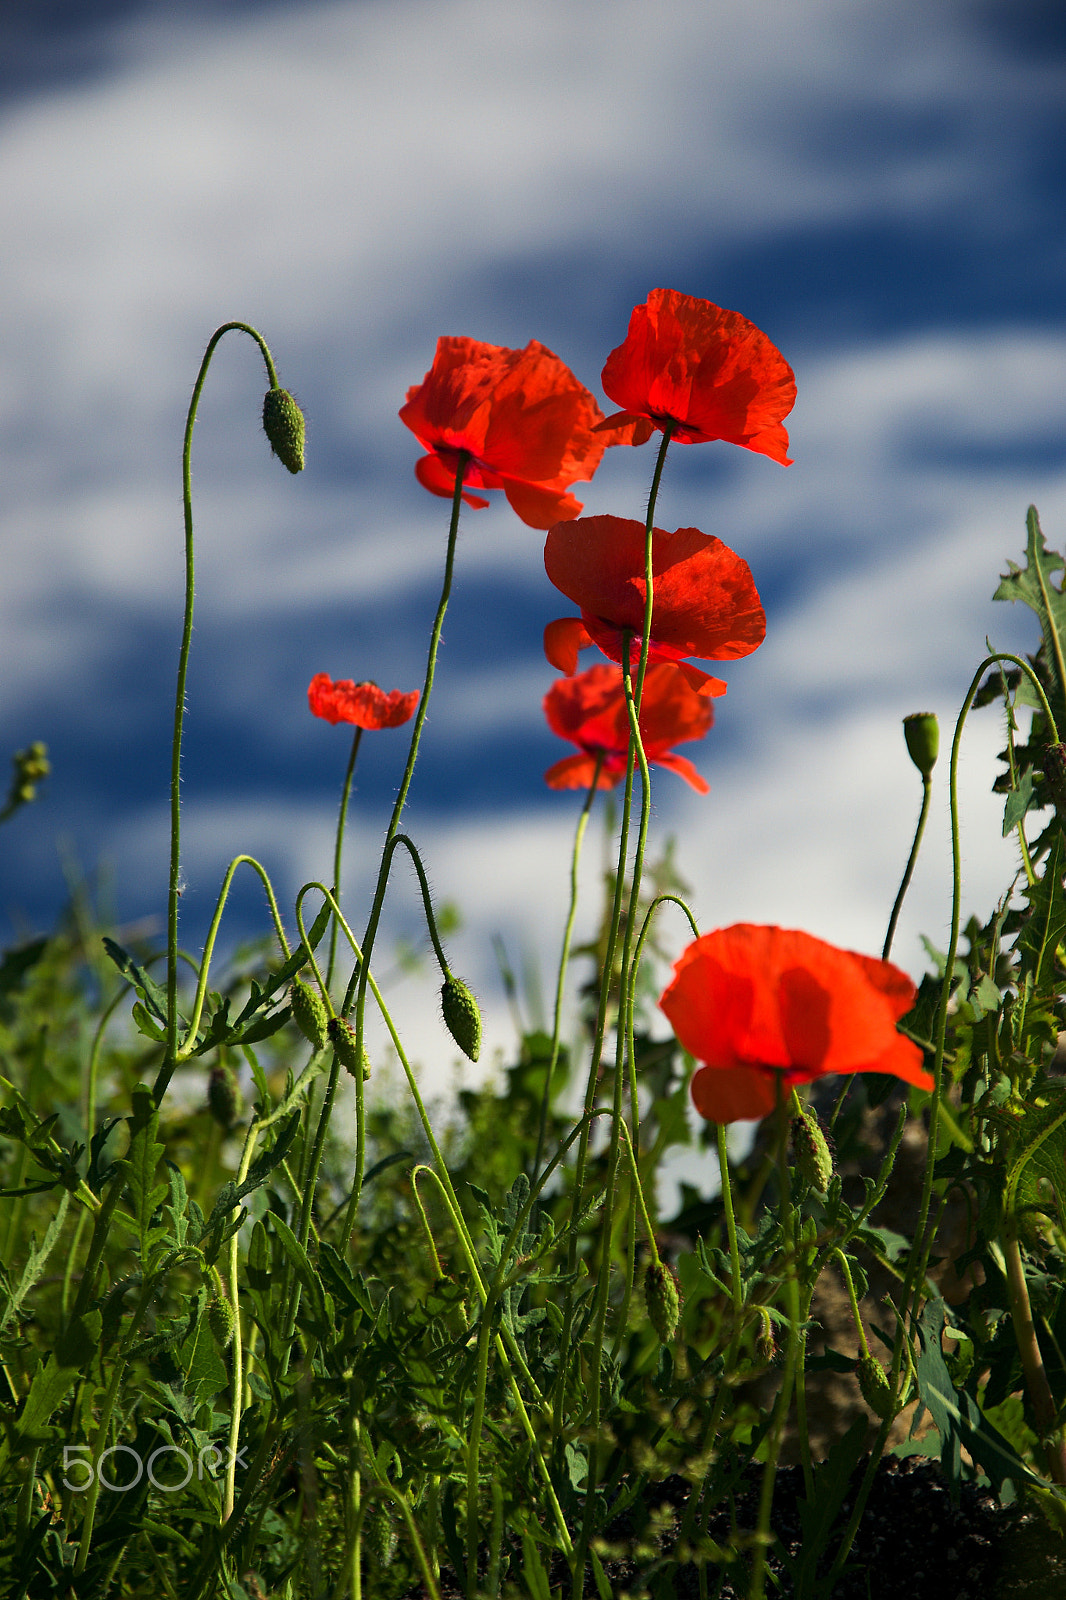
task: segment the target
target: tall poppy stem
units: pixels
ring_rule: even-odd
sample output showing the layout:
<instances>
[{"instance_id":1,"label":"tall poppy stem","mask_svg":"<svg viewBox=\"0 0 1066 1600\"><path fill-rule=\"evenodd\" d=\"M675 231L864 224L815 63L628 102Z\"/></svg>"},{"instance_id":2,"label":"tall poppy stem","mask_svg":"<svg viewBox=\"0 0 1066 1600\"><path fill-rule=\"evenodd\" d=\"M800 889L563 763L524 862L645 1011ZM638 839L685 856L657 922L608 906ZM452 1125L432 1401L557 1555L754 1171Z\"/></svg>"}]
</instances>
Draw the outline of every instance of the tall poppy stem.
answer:
<instances>
[{"instance_id":1,"label":"tall poppy stem","mask_svg":"<svg viewBox=\"0 0 1066 1600\"><path fill-rule=\"evenodd\" d=\"M204 354L189 405L184 437L182 466L185 539L185 591L183 625L177 675L172 745L170 792L170 854L167 929L167 1017L165 1057L152 1092L156 1105L160 1103L177 1063L178 1039L177 985L181 818L180 799L181 758L187 673L193 623L195 578L191 474L192 439L198 406L214 350L227 331L244 331L258 344L266 366L270 389L278 388L275 366L266 342L254 327L234 320L219 327L211 337Z\"/></svg>"},{"instance_id":2,"label":"tall poppy stem","mask_svg":"<svg viewBox=\"0 0 1066 1600\"><path fill-rule=\"evenodd\" d=\"M350 795L354 771L363 731L362 727L357 727L353 739L343 786L339 812L334 854L333 893L338 902L341 898L341 867L343 846ZM326 988L331 982L335 965L338 928L335 918L332 923L328 964L326 978Z\"/></svg>"},{"instance_id":3,"label":"tall poppy stem","mask_svg":"<svg viewBox=\"0 0 1066 1600\"><path fill-rule=\"evenodd\" d=\"M442 589L430 639L424 684L414 722L406 765L387 831L371 910L361 949L361 956L349 982L342 1007L342 1015L346 1017L355 1005L355 1051L357 1060L361 1060L364 1041L366 993L371 959L384 901L391 855L389 848L398 830L412 779L435 675L437 655L451 590L461 507L463 478L470 458L468 451L460 450L457 457L454 489ZM345 1239L350 1236L361 1193L363 1174L363 1155L360 1149L348 1213ZM362 1086L357 1077L356 1086L359 1115L362 1119Z\"/></svg>"},{"instance_id":4,"label":"tall poppy stem","mask_svg":"<svg viewBox=\"0 0 1066 1600\"><path fill-rule=\"evenodd\" d=\"M597 791L604 758L602 752L596 756L593 776L578 821L571 858L570 879L570 900L559 965L555 995L551 1049L541 1104L536 1152L531 1180L536 1183L543 1157L547 1118L551 1096L551 1087L558 1061L560 1046L562 1007L567 969L578 900L578 874L583 841L592 805Z\"/></svg>"},{"instance_id":5,"label":"tall poppy stem","mask_svg":"<svg viewBox=\"0 0 1066 1600\"><path fill-rule=\"evenodd\" d=\"M599 1376L606 1326L624 1073L631 1027L628 974L633 945L651 803L650 774L639 731L639 712L650 647L654 600L653 539L655 507L673 424L665 423L649 493L645 530L645 606L636 686L631 682L629 633L623 636L623 679L631 727L611 935L602 980L597 1036L586 1099L586 1113L593 1106L605 1020L627 866L629 824L635 766L639 758L642 783L641 813L623 942L616 1027L616 1060L606 1188L601 1229L602 1251L593 1337L595 1377L591 1399L590 1430L594 1440L599 1428L600 1390ZM594 1442L590 1449L585 1494L585 1508L578 1557L574 1567L575 1599L580 1595L585 1554L588 1549L599 1469L599 1446ZM635 1062L628 1060L634 1114L633 1143L635 1159L639 1154L636 1102ZM580 1202L586 1142L579 1149L575 1186L575 1211Z\"/></svg>"}]
</instances>

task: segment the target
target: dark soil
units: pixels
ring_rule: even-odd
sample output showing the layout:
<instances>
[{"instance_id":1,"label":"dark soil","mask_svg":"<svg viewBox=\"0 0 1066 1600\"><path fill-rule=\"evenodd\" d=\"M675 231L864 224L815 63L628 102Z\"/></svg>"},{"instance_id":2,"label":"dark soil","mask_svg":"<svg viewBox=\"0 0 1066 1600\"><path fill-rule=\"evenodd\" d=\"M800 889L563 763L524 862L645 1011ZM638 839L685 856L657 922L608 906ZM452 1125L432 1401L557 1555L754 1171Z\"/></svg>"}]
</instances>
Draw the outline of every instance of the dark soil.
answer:
<instances>
[{"instance_id":1,"label":"dark soil","mask_svg":"<svg viewBox=\"0 0 1066 1600\"><path fill-rule=\"evenodd\" d=\"M847 1566L832 1589L832 1600L1066 1600L1066 1540L1052 1532L1039 1512L1000 1506L990 1491L965 1482L955 1503L935 1462L925 1456L889 1457L882 1459ZM627 1556L646 1514L662 1509L661 1527L671 1514L675 1530L691 1490L687 1480L675 1476L646 1489L640 1515L626 1514L608 1530L604 1569L614 1597L676 1596L678 1600L699 1600L700 1574L695 1564L675 1565L667 1578L661 1557L650 1565L666 1588L658 1587L646 1559L639 1564ZM767 1594L785 1600L796 1593L781 1551L796 1560L804 1544L798 1504L805 1498L800 1467L783 1467L778 1473L771 1525L778 1542L769 1552ZM761 1472L756 1468L740 1485L731 1504L714 1509L707 1525L706 1536L724 1549L744 1542L743 1533L755 1527ZM746 1600L750 1585L750 1551L728 1565L706 1564L703 1594L710 1600ZM503 1594L529 1594L521 1579L522 1555L516 1550L511 1579L503 1584ZM441 1600L462 1600L463 1592L450 1572L441 1571ZM837 1549L837 1538L830 1538L820 1575L826 1574ZM841 1533L854 1503L849 1493L835 1528ZM561 1563L551 1574L553 1595L567 1574ZM658 1543L663 1556L672 1542L668 1525ZM426 1591L419 1585L404 1600L421 1600ZM860 1463L852 1482L853 1492L861 1481L864 1463ZM598 1594L590 1573L584 1595Z\"/></svg>"}]
</instances>

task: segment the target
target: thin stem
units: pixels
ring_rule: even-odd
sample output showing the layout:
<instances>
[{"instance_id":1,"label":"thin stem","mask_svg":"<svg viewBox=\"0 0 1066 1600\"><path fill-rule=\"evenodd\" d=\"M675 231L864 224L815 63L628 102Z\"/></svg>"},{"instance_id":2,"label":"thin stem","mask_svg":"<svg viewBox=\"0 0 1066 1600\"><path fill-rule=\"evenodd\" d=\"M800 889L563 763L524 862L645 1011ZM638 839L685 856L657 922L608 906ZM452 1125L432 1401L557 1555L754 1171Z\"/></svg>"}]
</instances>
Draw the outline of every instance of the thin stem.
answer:
<instances>
[{"instance_id":1,"label":"thin stem","mask_svg":"<svg viewBox=\"0 0 1066 1600\"><path fill-rule=\"evenodd\" d=\"M561 1033L561 1023L566 974L577 907L579 887L579 866L583 841L593 801L598 788L604 758L603 751L596 755L593 776L578 821L571 858L570 875L570 899L556 983L551 1050L541 1104L536 1152L533 1167L534 1182L540 1170L546 1134L547 1118L551 1097L551 1088L559 1056Z\"/></svg>"},{"instance_id":2,"label":"thin stem","mask_svg":"<svg viewBox=\"0 0 1066 1600\"><path fill-rule=\"evenodd\" d=\"M864 1357L869 1357L870 1351L859 1309L857 1296L849 1264L846 1255L838 1248L834 1248L832 1253L843 1274L856 1330Z\"/></svg>"},{"instance_id":3,"label":"thin stem","mask_svg":"<svg viewBox=\"0 0 1066 1600\"><path fill-rule=\"evenodd\" d=\"M335 843L333 877L333 892L339 903L341 896L341 867L343 846L350 795L354 771L363 731L362 727L357 727L353 738L342 791ZM330 947L326 979L327 989L332 980L335 963L338 926L335 919L331 925Z\"/></svg>"},{"instance_id":4,"label":"thin stem","mask_svg":"<svg viewBox=\"0 0 1066 1600\"><path fill-rule=\"evenodd\" d=\"M191 473L191 448L197 410L211 360L217 344L228 331L242 331L254 339L263 356L271 389L278 386L274 363L266 343L256 329L242 322L228 322L217 329L207 345L191 397L184 435L182 469L185 540L185 594L182 636L178 664L172 746L170 793L170 856L167 927L167 1038L165 1060L154 1089L155 1103L159 1104L177 1064L178 1017L177 1012L177 946L181 824L180 801L181 755L187 674L193 623L195 576Z\"/></svg>"},{"instance_id":5,"label":"thin stem","mask_svg":"<svg viewBox=\"0 0 1066 1600\"><path fill-rule=\"evenodd\" d=\"M229 1299L234 1321L232 1341L231 1386L231 1409L225 1482L221 1522L227 1522L233 1512L235 1497L235 1482L239 1435L243 1404L244 1377L243 1350L239 1301L238 1248L238 1231L229 1239ZM238 1188L247 1176L259 1133L259 1125L254 1119L248 1128L236 1178Z\"/></svg>"},{"instance_id":6,"label":"thin stem","mask_svg":"<svg viewBox=\"0 0 1066 1600\"><path fill-rule=\"evenodd\" d=\"M923 798L918 821L911 849L900 886L892 909L882 953L882 959L888 961L902 905L910 884L920 847L929 811L932 789L931 773L923 776Z\"/></svg>"},{"instance_id":7,"label":"thin stem","mask_svg":"<svg viewBox=\"0 0 1066 1600\"><path fill-rule=\"evenodd\" d=\"M1059 1485L1066 1485L1066 1443L1061 1429L1056 1427L1056 1407L1038 1342L1018 1239L1016 1218L1012 1215L1008 1219L1004 1242L1004 1252L1012 1322L1037 1431L1040 1437L1048 1474Z\"/></svg>"},{"instance_id":8,"label":"thin stem","mask_svg":"<svg viewBox=\"0 0 1066 1600\"><path fill-rule=\"evenodd\" d=\"M361 1059L364 1038L366 993L373 950L383 906L391 857L387 849L397 833L412 779L435 676L437 656L451 589L462 499L463 478L470 459L468 452L461 450L457 454L456 472L442 589L431 634L424 684L413 726L406 765L388 827L373 901L357 965L349 982L341 1012L346 1018L355 1005L355 1051L357 1059ZM361 1190L365 1151L361 1142L357 1149L356 1170L348 1216L353 1221ZM357 1096L361 1131L362 1089L357 1080Z\"/></svg>"}]
</instances>

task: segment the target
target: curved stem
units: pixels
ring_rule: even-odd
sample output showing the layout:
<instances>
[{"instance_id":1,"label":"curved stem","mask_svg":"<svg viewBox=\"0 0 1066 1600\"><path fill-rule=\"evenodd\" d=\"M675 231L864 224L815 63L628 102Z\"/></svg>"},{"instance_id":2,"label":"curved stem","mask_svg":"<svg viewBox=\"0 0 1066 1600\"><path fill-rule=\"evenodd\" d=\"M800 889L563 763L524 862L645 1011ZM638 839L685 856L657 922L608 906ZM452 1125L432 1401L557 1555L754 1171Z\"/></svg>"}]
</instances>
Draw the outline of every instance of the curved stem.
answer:
<instances>
[{"instance_id":1,"label":"curved stem","mask_svg":"<svg viewBox=\"0 0 1066 1600\"><path fill-rule=\"evenodd\" d=\"M887 961L890 953L902 905L910 884L917 859L928 815L931 800L932 786L931 775L923 775L923 798L918 821L911 849L900 886L891 913L881 958Z\"/></svg>"},{"instance_id":2,"label":"curved stem","mask_svg":"<svg viewBox=\"0 0 1066 1600\"><path fill-rule=\"evenodd\" d=\"M183 1062L193 1054L207 991L212 956L226 901L238 866L242 864L250 865L264 884L278 939L286 960L290 954L288 943L269 876L261 864L249 855L239 855L232 860L225 874L209 929L200 965L197 987L190 1020L184 1041L176 1053L176 1063ZM160 1097L157 1083L156 1104Z\"/></svg>"},{"instance_id":3,"label":"curved stem","mask_svg":"<svg viewBox=\"0 0 1066 1600\"><path fill-rule=\"evenodd\" d=\"M353 739L343 785L334 850L333 890L338 902L341 897L341 869L343 845L352 781L363 729L357 726ZM338 926L335 919L331 926L329 957L326 978L327 989L332 979L335 962Z\"/></svg>"},{"instance_id":4,"label":"curved stem","mask_svg":"<svg viewBox=\"0 0 1066 1600\"><path fill-rule=\"evenodd\" d=\"M228 331L243 331L256 341L264 358L270 387L277 387L277 377L272 357L263 337L251 325L234 321L220 326L211 337L204 354L190 401L184 437L182 471L185 538L185 593L183 627L178 664L172 746L170 793L170 856L167 929L167 1037L165 1062L155 1085L154 1098L158 1105L177 1064L177 943L180 855L180 798L181 754L187 673L193 622L195 578L191 475L191 446L197 410L214 349Z\"/></svg>"}]
</instances>

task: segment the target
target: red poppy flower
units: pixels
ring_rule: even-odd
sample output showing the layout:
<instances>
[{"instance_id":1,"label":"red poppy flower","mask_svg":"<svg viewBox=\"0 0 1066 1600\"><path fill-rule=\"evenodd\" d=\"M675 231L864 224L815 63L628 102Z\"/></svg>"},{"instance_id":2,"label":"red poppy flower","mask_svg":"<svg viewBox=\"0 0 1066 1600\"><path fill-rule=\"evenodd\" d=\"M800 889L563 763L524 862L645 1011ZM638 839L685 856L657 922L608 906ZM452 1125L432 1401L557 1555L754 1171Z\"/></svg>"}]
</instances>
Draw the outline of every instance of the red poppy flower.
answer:
<instances>
[{"instance_id":1,"label":"red poppy flower","mask_svg":"<svg viewBox=\"0 0 1066 1600\"><path fill-rule=\"evenodd\" d=\"M885 1072L924 1089L933 1089L933 1078L923 1069L921 1048L896 1031L896 1022L913 1006L916 990L908 976L890 963L835 947L802 931L742 924L704 935L691 944L675 965L674 977L659 1002L683 1047L704 1064L692 1079L692 1098L702 1117L720 1123L764 1117L775 1108L779 1086L786 1095L794 1085L832 1074Z\"/></svg>"},{"instance_id":2,"label":"red poppy flower","mask_svg":"<svg viewBox=\"0 0 1066 1600\"><path fill-rule=\"evenodd\" d=\"M668 422L673 424L672 437L686 443L722 439L764 454L787 466L788 435L782 423L795 404L796 388L793 371L768 337L743 316L708 301L661 288L650 292L647 302L633 309L626 340L609 355L600 380L605 393L624 409L605 420L605 428L636 424L631 442L640 445Z\"/></svg>"},{"instance_id":3,"label":"red poppy flower","mask_svg":"<svg viewBox=\"0 0 1066 1600\"><path fill-rule=\"evenodd\" d=\"M458 453L465 450L470 458L463 475L463 500L472 507L486 507L489 501L466 492L467 488L502 489L515 512L530 526L546 530L556 520L579 516L582 504L566 491L574 481L591 479L608 445L629 441L633 428L595 431L604 418L599 405L559 358L534 340L522 350L510 350L463 337L440 337L433 364L421 385L410 388L399 416L430 453L416 463L416 477L429 492L450 498L454 493Z\"/></svg>"},{"instance_id":4,"label":"red poppy flower","mask_svg":"<svg viewBox=\"0 0 1066 1600\"><path fill-rule=\"evenodd\" d=\"M588 788L595 772L597 757L602 757L597 787L604 790L613 786L626 773L630 731L621 669L603 662L574 677L557 680L542 702L547 720L554 733L577 744L582 754L567 757L552 766L544 776L549 786L556 789ZM713 710L707 698L692 688L675 664L663 661L648 668L638 723L647 760L677 773L699 793L708 793L708 785L689 760L673 753L671 747L678 742L702 738L713 724Z\"/></svg>"},{"instance_id":5,"label":"red poppy flower","mask_svg":"<svg viewBox=\"0 0 1066 1600\"><path fill-rule=\"evenodd\" d=\"M765 636L765 615L747 563L716 538L691 527L671 533L655 528L652 539L654 597L649 661L681 661L690 656L718 660L734 660L755 651ZM645 525L636 521L605 515L558 523L549 530L545 547L545 568L553 584L581 607L581 618L557 620L546 628L544 646L548 661L569 676L576 670L578 650L592 641L613 660L622 661L623 632L629 631L636 642L630 657L635 661L644 624L645 591ZM702 683L704 693L724 693L722 682L686 665L686 674L695 687Z\"/></svg>"},{"instance_id":6,"label":"red poppy flower","mask_svg":"<svg viewBox=\"0 0 1066 1600\"><path fill-rule=\"evenodd\" d=\"M333 680L325 673L317 673L307 689L311 713L335 725L340 722L350 723L367 730L377 730L401 725L412 718L420 696L419 691L403 692L398 690L384 691L371 681Z\"/></svg>"}]
</instances>

